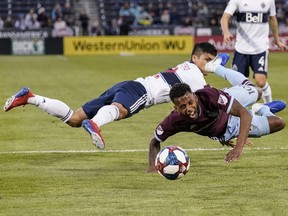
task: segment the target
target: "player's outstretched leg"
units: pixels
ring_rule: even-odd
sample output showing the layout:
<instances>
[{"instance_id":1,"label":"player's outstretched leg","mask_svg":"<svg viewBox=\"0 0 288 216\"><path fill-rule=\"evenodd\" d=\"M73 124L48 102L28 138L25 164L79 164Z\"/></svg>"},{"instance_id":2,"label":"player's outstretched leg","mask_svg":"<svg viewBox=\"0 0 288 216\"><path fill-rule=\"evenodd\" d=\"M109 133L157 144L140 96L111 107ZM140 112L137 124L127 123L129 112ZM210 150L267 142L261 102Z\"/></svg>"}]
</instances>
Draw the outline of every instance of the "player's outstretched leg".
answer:
<instances>
[{"instance_id":1,"label":"player's outstretched leg","mask_svg":"<svg viewBox=\"0 0 288 216\"><path fill-rule=\"evenodd\" d=\"M269 103L262 104L260 103L256 103L252 106L252 110L256 113L264 106L265 106L269 107L271 113L273 113L273 114L281 111L286 108L286 102L281 100L276 100L274 101L273 101Z\"/></svg>"},{"instance_id":2,"label":"player's outstretched leg","mask_svg":"<svg viewBox=\"0 0 288 216\"><path fill-rule=\"evenodd\" d=\"M223 67L227 62L229 59L229 54L225 53L220 53L211 61L207 63L206 62L205 69L206 71L214 73L228 81L232 86L241 85L250 85L254 86L255 85L242 74L234 70L227 68Z\"/></svg>"},{"instance_id":3,"label":"player's outstretched leg","mask_svg":"<svg viewBox=\"0 0 288 216\"><path fill-rule=\"evenodd\" d=\"M3 108L6 113L8 111L15 107L21 106L21 105L25 106L27 103L29 97L33 97L34 95L31 90L27 87L23 87L21 90L14 95L7 99L6 104L5 102L4 108Z\"/></svg>"},{"instance_id":4,"label":"player's outstretched leg","mask_svg":"<svg viewBox=\"0 0 288 216\"><path fill-rule=\"evenodd\" d=\"M95 123L91 120L90 120L87 119L82 122L82 127L90 134L92 141L92 142L96 147L100 149L104 149L105 148L105 144L104 140L96 123Z\"/></svg>"}]
</instances>

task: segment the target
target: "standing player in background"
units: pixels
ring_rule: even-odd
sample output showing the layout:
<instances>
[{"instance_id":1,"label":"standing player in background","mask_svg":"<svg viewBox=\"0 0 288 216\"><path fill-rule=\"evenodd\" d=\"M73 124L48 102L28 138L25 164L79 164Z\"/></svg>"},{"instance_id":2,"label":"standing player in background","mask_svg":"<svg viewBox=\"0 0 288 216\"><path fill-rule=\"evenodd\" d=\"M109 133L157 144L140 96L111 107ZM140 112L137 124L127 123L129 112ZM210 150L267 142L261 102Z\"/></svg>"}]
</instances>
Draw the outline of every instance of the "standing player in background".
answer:
<instances>
[{"instance_id":1,"label":"standing player in background","mask_svg":"<svg viewBox=\"0 0 288 216\"><path fill-rule=\"evenodd\" d=\"M282 52L286 48L279 39L278 30L278 24L276 16L275 0L230 0L221 18L221 26L224 37L224 43L229 44L233 36L230 32L228 26L229 20L236 11L237 17L237 28L235 50L232 65L233 69L240 72L247 77L249 77L249 67L251 67L254 73L253 75L256 85L263 89L262 97L265 104L272 101L272 91L267 81L269 44L269 23L274 37L274 42Z\"/></svg>"}]
</instances>

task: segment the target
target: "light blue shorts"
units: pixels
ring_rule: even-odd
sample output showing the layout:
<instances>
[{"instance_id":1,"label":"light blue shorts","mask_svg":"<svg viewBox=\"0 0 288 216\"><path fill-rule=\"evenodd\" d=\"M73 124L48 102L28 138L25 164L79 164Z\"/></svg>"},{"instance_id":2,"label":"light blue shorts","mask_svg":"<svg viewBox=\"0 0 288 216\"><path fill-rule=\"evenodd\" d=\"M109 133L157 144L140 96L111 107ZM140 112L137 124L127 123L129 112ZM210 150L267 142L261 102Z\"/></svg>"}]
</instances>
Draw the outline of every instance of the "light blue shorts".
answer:
<instances>
[{"instance_id":1,"label":"light blue shorts","mask_svg":"<svg viewBox=\"0 0 288 216\"><path fill-rule=\"evenodd\" d=\"M249 137L261 137L262 135L266 135L270 133L270 129L267 117L265 116L259 116L252 113L252 111L251 110L251 115L253 115L249 133ZM226 131L223 137L223 140L227 141L238 136L239 135L240 125L240 118L235 116L230 116L228 122Z\"/></svg>"},{"instance_id":2,"label":"light blue shorts","mask_svg":"<svg viewBox=\"0 0 288 216\"><path fill-rule=\"evenodd\" d=\"M242 106L247 107L257 102L258 97L258 93L256 87L248 85L237 85L239 86L234 86L222 89L222 90L235 98Z\"/></svg>"}]
</instances>

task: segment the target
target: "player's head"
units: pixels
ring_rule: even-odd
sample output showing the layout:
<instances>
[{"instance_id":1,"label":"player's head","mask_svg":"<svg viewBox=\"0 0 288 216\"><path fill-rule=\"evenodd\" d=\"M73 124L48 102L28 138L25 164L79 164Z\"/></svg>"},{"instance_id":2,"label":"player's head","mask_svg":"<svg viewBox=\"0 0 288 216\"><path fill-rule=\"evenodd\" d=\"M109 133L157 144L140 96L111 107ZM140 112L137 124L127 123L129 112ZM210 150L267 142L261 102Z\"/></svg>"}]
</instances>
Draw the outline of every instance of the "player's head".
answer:
<instances>
[{"instance_id":1,"label":"player's head","mask_svg":"<svg viewBox=\"0 0 288 216\"><path fill-rule=\"evenodd\" d=\"M216 47L212 44L208 42L199 42L201 43L196 43L194 46L193 50L192 51L191 58L194 55L199 56L203 54L204 53L208 53L214 56L218 55L217 54L217 50Z\"/></svg>"},{"instance_id":2,"label":"player's head","mask_svg":"<svg viewBox=\"0 0 288 216\"><path fill-rule=\"evenodd\" d=\"M174 104L174 107L177 112L183 115L187 116L192 119L197 119L198 117L198 99L196 95L192 92L190 86L184 83L177 83L171 88L170 93L169 95L171 100Z\"/></svg>"},{"instance_id":3,"label":"player's head","mask_svg":"<svg viewBox=\"0 0 288 216\"><path fill-rule=\"evenodd\" d=\"M208 42L202 42L200 43L196 43L193 49L191 56L191 62L193 62L202 72L205 76L209 74L205 70L205 64L210 61L214 59L214 58L217 54L217 50L215 46Z\"/></svg>"}]
</instances>

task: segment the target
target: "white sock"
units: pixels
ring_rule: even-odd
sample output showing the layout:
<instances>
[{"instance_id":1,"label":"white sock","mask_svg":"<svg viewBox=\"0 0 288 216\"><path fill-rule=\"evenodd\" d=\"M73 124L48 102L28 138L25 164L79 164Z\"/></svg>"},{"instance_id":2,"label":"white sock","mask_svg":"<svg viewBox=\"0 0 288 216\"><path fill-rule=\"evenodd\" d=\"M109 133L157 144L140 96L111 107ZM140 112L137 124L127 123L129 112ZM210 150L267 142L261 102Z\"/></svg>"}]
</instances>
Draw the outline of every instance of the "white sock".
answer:
<instances>
[{"instance_id":1,"label":"white sock","mask_svg":"<svg viewBox=\"0 0 288 216\"><path fill-rule=\"evenodd\" d=\"M258 115L263 116L267 116L265 117L272 116L276 116L269 110L271 109L267 106L264 106L260 108L257 112Z\"/></svg>"},{"instance_id":2,"label":"white sock","mask_svg":"<svg viewBox=\"0 0 288 216\"><path fill-rule=\"evenodd\" d=\"M101 126L111 122L117 120L119 116L119 110L116 106L112 105L106 105L99 109L99 110L96 115L92 118L92 122L93 121L99 126L97 127L101 127Z\"/></svg>"},{"instance_id":3,"label":"white sock","mask_svg":"<svg viewBox=\"0 0 288 216\"><path fill-rule=\"evenodd\" d=\"M249 83L246 82L248 82L252 84L244 75L237 71L227 68L226 68L223 66L219 65L216 69L214 73L221 77L230 82L232 86L241 85L241 84L245 85Z\"/></svg>"},{"instance_id":4,"label":"white sock","mask_svg":"<svg viewBox=\"0 0 288 216\"><path fill-rule=\"evenodd\" d=\"M54 99L52 99L45 97L37 95L33 96L35 97L30 97L27 102L36 106L42 110L50 115L51 115L60 119L64 122L67 122L71 117L73 113L73 112L64 102Z\"/></svg>"},{"instance_id":5,"label":"white sock","mask_svg":"<svg viewBox=\"0 0 288 216\"><path fill-rule=\"evenodd\" d=\"M272 101L272 91L269 84L268 83L267 81L265 85L262 89L262 98L264 102L264 103L268 103Z\"/></svg>"}]
</instances>

